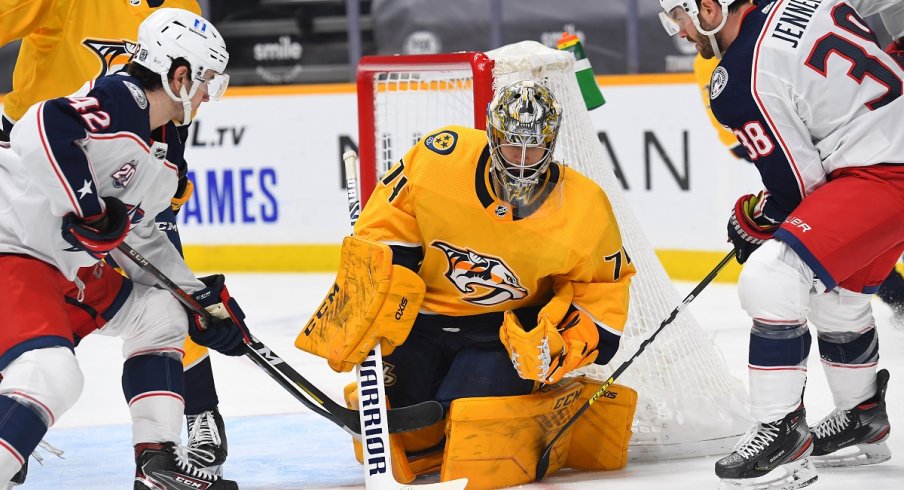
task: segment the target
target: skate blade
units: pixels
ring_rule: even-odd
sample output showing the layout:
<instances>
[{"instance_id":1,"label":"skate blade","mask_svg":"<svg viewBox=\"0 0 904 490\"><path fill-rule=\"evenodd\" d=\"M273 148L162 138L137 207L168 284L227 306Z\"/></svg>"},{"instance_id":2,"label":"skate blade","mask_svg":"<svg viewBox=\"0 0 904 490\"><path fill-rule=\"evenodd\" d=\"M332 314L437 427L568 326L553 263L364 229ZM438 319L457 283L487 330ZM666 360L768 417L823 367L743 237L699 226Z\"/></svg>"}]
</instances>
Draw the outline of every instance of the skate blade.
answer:
<instances>
[{"instance_id":1,"label":"skate blade","mask_svg":"<svg viewBox=\"0 0 904 490\"><path fill-rule=\"evenodd\" d=\"M818 477L813 464L808 457L779 466L767 474L760 477L744 479L721 479L719 490L793 490L805 487L815 482Z\"/></svg>"},{"instance_id":2,"label":"skate blade","mask_svg":"<svg viewBox=\"0 0 904 490\"><path fill-rule=\"evenodd\" d=\"M853 445L823 456L810 456L817 468L830 468L847 467L868 465L881 463L891 459L891 452L884 440L873 444Z\"/></svg>"}]
</instances>

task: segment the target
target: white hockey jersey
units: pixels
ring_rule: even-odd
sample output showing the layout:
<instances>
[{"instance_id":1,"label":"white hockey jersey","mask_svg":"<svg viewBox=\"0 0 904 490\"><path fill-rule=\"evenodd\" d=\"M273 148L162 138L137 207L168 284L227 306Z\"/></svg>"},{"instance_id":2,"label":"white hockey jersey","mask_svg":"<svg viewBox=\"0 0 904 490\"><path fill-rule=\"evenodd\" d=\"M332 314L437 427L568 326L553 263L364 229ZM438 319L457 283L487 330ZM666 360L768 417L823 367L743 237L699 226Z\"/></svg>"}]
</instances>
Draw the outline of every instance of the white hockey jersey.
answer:
<instances>
[{"instance_id":1,"label":"white hockey jersey","mask_svg":"<svg viewBox=\"0 0 904 490\"><path fill-rule=\"evenodd\" d=\"M192 291L205 287L193 275L176 249L154 222L155 216L169 206L178 182L178 167L175 161L181 161L183 147L174 125L170 122L161 129L162 141L152 141L148 101L139 81L123 73L99 79L86 96L52 99L32 106L13 128L11 149L0 150L0 252L30 255L55 266L70 280L74 279L79 268L96 264L96 258L64 241L61 233L62 217L70 213L86 218L99 215L105 210L101 196L112 196L121 200L129 210L133 227L125 241L185 290ZM134 282L150 285L155 284L155 280L116 250L110 254Z\"/></svg>"},{"instance_id":2,"label":"white hockey jersey","mask_svg":"<svg viewBox=\"0 0 904 490\"><path fill-rule=\"evenodd\" d=\"M764 210L766 216L779 223L811 192L825 183L832 172L840 168L881 164L904 164L904 78L904 70L894 58L883 51L875 34L862 18L880 12L887 29L896 38L904 34L904 5L901 0L760 0L756 6L745 14L736 40L730 45L712 76L710 87L711 108L719 121L736 135L759 170L764 184L771 196Z\"/></svg>"}]
</instances>

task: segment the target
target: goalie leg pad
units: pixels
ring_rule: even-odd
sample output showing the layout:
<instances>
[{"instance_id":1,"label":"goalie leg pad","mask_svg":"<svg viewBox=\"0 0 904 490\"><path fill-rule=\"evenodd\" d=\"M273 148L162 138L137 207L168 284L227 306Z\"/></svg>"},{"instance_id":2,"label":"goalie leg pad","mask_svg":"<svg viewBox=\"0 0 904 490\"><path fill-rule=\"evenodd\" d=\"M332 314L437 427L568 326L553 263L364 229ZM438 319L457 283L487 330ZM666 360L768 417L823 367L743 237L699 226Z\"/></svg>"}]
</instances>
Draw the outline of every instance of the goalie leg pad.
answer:
<instances>
[{"instance_id":1,"label":"goalie leg pad","mask_svg":"<svg viewBox=\"0 0 904 490\"><path fill-rule=\"evenodd\" d=\"M443 481L467 477L469 489L487 489L524 484L535 480L536 465L547 443L601 384L581 378L568 378L556 384L545 386L542 390L528 395L500 397L464 398L454 401L450 411L441 477ZM612 384L611 394L595 402L556 444L551 453L548 474L567 466L585 470L605 470L623 468L627 460L627 449L637 396L633 389Z\"/></svg>"},{"instance_id":2,"label":"goalie leg pad","mask_svg":"<svg viewBox=\"0 0 904 490\"><path fill-rule=\"evenodd\" d=\"M632 424L637 402L637 394L635 390L625 386L614 384L575 422L571 431L571 442L566 463L568 467L589 471L614 470L623 468L627 463L629 442L632 435ZM588 378L578 378L583 385L583 389L579 399L579 406L586 402L604 383Z\"/></svg>"},{"instance_id":3,"label":"goalie leg pad","mask_svg":"<svg viewBox=\"0 0 904 490\"><path fill-rule=\"evenodd\" d=\"M336 372L346 372L362 362L377 343L381 342L384 356L389 354L407 338L425 294L425 283L416 273L404 267L392 264L392 251L386 244L352 236L344 238L337 279L321 305L296 338L295 346L305 351L325 358Z\"/></svg>"},{"instance_id":4,"label":"goalie leg pad","mask_svg":"<svg viewBox=\"0 0 904 490\"><path fill-rule=\"evenodd\" d=\"M411 483L417 476L438 472L443 458L442 444L445 433L446 421L443 419L428 427L409 432L394 434L390 434L390 451L393 475L396 480L402 483ZM359 408L358 396L356 383L351 383L345 386L344 393L347 407L354 410ZM363 452L360 442L352 438L356 460L363 465Z\"/></svg>"}]
</instances>

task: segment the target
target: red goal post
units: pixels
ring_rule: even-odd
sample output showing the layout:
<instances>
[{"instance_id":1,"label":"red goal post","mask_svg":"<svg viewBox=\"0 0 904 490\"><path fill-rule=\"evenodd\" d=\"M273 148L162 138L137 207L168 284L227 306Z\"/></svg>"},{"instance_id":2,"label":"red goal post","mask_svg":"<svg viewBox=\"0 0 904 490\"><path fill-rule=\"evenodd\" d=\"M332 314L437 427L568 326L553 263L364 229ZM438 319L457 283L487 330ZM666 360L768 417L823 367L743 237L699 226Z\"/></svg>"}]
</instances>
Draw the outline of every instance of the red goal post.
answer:
<instances>
[{"instance_id":1,"label":"red goal post","mask_svg":"<svg viewBox=\"0 0 904 490\"><path fill-rule=\"evenodd\" d=\"M473 118L467 124L479 129L485 129L485 119L486 107L493 98L493 62L484 52L461 52L446 54L397 56L365 56L359 61L356 78L359 121L359 172L362 208L376 185L380 163L377 158L380 151L390 151L386 148L377 148L381 141L378 132L378 101L382 96L389 97L393 91L403 90L412 91L423 91L443 90L457 78L447 75L458 73L471 80L469 89L472 95ZM437 127L452 122L439 122ZM410 145L397 150L405 151ZM389 162L397 160L402 155L394 155L396 159ZM423 127L423 131L434 127Z\"/></svg>"}]
</instances>

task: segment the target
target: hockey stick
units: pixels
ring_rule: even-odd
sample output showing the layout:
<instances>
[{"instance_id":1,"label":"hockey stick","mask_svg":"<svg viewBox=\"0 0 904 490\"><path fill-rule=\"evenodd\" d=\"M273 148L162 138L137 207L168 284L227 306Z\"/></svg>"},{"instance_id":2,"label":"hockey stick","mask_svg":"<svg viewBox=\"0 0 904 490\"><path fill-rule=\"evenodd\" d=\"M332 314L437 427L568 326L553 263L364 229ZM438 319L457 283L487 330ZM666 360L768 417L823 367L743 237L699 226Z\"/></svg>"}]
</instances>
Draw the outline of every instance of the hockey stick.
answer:
<instances>
[{"instance_id":1,"label":"hockey stick","mask_svg":"<svg viewBox=\"0 0 904 490\"><path fill-rule=\"evenodd\" d=\"M316 413L328 419L357 438L361 438L361 427L358 412L339 405L296 371L274 352L251 334L245 342L247 346L246 355L272 378L304 405ZM430 426L443 418L443 408L435 402L427 402L417 405L391 410L387 417L389 432L404 432ZM177 285L129 245L123 242L117 248L143 270L153 276L159 284L190 310L201 316L207 325L212 321L210 313L199 304L195 298Z\"/></svg>"},{"instance_id":2,"label":"hockey stick","mask_svg":"<svg viewBox=\"0 0 904 490\"><path fill-rule=\"evenodd\" d=\"M646 340L642 342L635 353L627 360L621 364L605 382L577 411L565 424L545 447L536 467L536 481L540 481L545 475L548 469L551 452L556 442L596 400L605 394L608 389L614 382L634 361L667 325L672 322L681 311L705 288L734 257L735 253L733 248L716 266L684 299Z\"/></svg>"},{"instance_id":3,"label":"hockey stick","mask_svg":"<svg viewBox=\"0 0 904 490\"><path fill-rule=\"evenodd\" d=\"M361 428L366 428L362 436L362 459L365 465L365 489L370 490L396 490L422 488L460 490L464 489L468 479L463 479L416 486L407 485L396 481L392 472L389 435L387 423L387 402L385 394L383 360L379 341L356 370L357 382L357 392L361 410L359 411ZM350 221L353 229L360 211L360 202L357 187L357 154L353 151L346 151L343 155L346 176Z\"/></svg>"}]
</instances>

